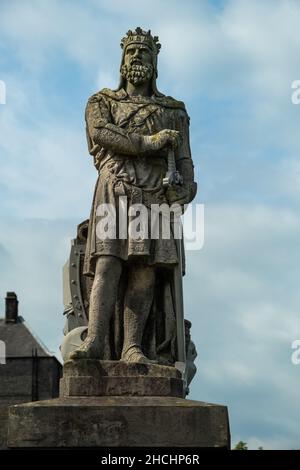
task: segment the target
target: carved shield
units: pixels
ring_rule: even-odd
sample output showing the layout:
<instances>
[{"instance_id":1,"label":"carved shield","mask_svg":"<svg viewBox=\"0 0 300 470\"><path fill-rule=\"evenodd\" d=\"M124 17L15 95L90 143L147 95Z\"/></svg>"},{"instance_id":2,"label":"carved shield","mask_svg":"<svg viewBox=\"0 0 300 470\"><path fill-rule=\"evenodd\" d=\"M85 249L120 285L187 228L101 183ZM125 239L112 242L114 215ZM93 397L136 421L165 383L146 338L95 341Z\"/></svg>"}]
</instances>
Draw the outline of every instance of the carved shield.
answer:
<instances>
[{"instance_id":1,"label":"carved shield","mask_svg":"<svg viewBox=\"0 0 300 470\"><path fill-rule=\"evenodd\" d=\"M76 239L72 240L72 244L69 259L65 265L63 271L63 285L64 305L65 309L63 313L67 315L66 325L64 331L65 335L75 328L88 325L89 300L92 283L92 279L83 275L83 268L86 245L86 238L87 234L88 220L87 220L78 225Z\"/></svg>"}]
</instances>

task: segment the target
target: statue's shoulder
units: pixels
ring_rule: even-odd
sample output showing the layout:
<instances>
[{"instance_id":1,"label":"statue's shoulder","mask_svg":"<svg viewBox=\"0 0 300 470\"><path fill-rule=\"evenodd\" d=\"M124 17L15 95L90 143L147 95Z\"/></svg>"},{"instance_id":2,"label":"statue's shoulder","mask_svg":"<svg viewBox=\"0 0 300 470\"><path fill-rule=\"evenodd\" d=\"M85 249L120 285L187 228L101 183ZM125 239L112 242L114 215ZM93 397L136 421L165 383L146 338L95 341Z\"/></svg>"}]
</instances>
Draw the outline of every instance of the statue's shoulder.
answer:
<instances>
[{"instance_id":1,"label":"statue's shoulder","mask_svg":"<svg viewBox=\"0 0 300 470\"><path fill-rule=\"evenodd\" d=\"M186 112L186 110L185 105L183 101L176 100L176 99L170 96L165 96L167 95L160 94L159 96L155 96L155 101L162 106L163 106L167 108L171 108L181 110Z\"/></svg>"},{"instance_id":2,"label":"statue's shoulder","mask_svg":"<svg viewBox=\"0 0 300 470\"><path fill-rule=\"evenodd\" d=\"M109 98L115 100L119 100L124 99L127 95L124 89L114 90L112 90L108 88L104 88L98 92L98 95L100 95L100 97L104 97Z\"/></svg>"},{"instance_id":3,"label":"statue's shoulder","mask_svg":"<svg viewBox=\"0 0 300 470\"><path fill-rule=\"evenodd\" d=\"M119 91L112 90L108 88L104 88L94 94L89 98L88 103L94 103L108 99L119 100L123 99L126 94L123 90L117 90Z\"/></svg>"}]
</instances>

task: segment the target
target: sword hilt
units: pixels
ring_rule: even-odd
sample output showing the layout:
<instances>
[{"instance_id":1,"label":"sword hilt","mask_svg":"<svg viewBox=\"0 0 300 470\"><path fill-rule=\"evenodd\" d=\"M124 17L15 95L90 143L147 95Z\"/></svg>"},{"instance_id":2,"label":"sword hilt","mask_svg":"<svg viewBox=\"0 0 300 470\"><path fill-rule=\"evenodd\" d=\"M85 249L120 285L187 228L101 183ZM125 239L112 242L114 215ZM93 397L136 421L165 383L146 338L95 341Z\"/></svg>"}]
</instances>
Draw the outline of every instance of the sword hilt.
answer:
<instances>
[{"instance_id":1,"label":"sword hilt","mask_svg":"<svg viewBox=\"0 0 300 470\"><path fill-rule=\"evenodd\" d=\"M163 187L167 188L168 187L176 185L182 185L183 183L183 179L181 174L177 171L176 166L174 151L173 149L170 149L168 153L168 169L166 174L164 178L163 179Z\"/></svg>"}]
</instances>

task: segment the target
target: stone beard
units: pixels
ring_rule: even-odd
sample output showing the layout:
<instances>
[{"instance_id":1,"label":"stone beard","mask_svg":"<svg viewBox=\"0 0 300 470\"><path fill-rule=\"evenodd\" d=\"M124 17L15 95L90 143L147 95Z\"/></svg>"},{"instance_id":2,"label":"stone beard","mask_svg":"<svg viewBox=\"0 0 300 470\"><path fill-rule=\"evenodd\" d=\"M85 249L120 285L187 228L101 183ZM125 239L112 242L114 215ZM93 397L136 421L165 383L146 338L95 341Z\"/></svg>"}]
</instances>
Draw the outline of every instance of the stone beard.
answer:
<instances>
[{"instance_id":1,"label":"stone beard","mask_svg":"<svg viewBox=\"0 0 300 470\"><path fill-rule=\"evenodd\" d=\"M138 86L148 81L152 78L153 74L153 68L150 64L146 65L134 64L130 64L128 67L125 63L121 68L121 75L124 79L129 81L131 83L136 86Z\"/></svg>"}]
</instances>

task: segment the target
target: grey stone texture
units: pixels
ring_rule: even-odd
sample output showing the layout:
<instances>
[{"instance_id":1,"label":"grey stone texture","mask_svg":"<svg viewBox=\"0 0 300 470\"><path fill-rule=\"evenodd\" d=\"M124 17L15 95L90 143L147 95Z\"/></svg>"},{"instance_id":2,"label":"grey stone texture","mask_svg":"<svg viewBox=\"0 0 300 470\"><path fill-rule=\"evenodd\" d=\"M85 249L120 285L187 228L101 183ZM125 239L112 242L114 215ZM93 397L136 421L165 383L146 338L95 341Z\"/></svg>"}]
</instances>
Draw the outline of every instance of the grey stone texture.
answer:
<instances>
[{"instance_id":1,"label":"grey stone texture","mask_svg":"<svg viewBox=\"0 0 300 470\"><path fill-rule=\"evenodd\" d=\"M121 361L103 361L94 359L82 359L78 360L72 360L65 363L60 386L60 395L65 397L80 396L167 396L184 397L184 389L181 374L175 367L163 366L157 364L129 363Z\"/></svg>"},{"instance_id":2,"label":"grey stone texture","mask_svg":"<svg viewBox=\"0 0 300 470\"><path fill-rule=\"evenodd\" d=\"M81 447L85 448L118 447L188 447L211 448L230 448L230 440L227 407L172 397L75 397L73 398L62 398L19 405L10 408L8 443L9 448L68 448Z\"/></svg>"},{"instance_id":3,"label":"grey stone texture","mask_svg":"<svg viewBox=\"0 0 300 470\"><path fill-rule=\"evenodd\" d=\"M61 374L61 366L55 357L15 357L13 358L7 358L5 365L0 365L0 449L6 448L7 430L7 410L8 406L18 403L32 402L34 400L42 400L57 397L59 393L59 381Z\"/></svg>"},{"instance_id":4,"label":"grey stone texture","mask_svg":"<svg viewBox=\"0 0 300 470\"><path fill-rule=\"evenodd\" d=\"M12 448L35 448L44 447L48 448L107 447L188 447L211 448L230 448L230 439L227 407L184 399L181 374L175 367L163 366L156 364L128 363L120 361L103 361L95 359L79 359L67 361L64 366L63 380L61 378L60 398L15 406L10 408L8 446Z\"/></svg>"}]
</instances>

